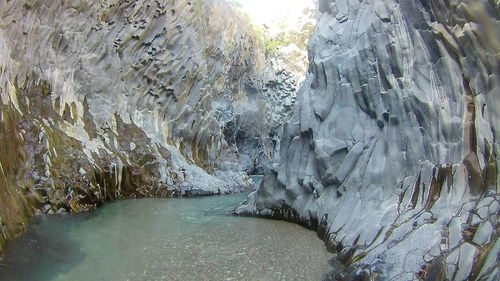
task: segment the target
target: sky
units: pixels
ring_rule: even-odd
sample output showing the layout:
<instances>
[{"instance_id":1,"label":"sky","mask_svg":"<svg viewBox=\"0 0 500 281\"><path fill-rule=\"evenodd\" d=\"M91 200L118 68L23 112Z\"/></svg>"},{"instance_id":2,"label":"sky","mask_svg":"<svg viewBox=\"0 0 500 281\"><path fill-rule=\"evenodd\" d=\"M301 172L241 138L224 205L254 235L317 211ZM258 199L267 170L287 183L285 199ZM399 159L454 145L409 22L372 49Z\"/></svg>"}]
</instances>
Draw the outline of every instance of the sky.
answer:
<instances>
[{"instance_id":1,"label":"sky","mask_svg":"<svg viewBox=\"0 0 500 281\"><path fill-rule=\"evenodd\" d=\"M300 16L304 9L308 7L314 7L313 0L236 0L243 5L243 9L251 16L255 24L260 25L266 24L265 25L272 29L276 26L278 21L282 18L292 21L296 18Z\"/></svg>"}]
</instances>

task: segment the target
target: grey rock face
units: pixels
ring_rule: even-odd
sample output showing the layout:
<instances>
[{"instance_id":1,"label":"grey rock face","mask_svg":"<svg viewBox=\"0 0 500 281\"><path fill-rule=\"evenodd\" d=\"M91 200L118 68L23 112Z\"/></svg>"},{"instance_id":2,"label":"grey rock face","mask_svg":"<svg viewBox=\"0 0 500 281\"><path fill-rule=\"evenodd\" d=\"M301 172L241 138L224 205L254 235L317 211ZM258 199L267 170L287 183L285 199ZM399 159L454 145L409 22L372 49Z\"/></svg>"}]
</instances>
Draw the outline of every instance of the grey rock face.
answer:
<instances>
[{"instance_id":1,"label":"grey rock face","mask_svg":"<svg viewBox=\"0 0 500 281\"><path fill-rule=\"evenodd\" d=\"M281 145L281 165L267 174L260 186L236 212L241 214L264 215L302 222L318 230L328 244L339 251L339 262L357 269L341 278L348 279L356 275L387 280L412 280L418 278L430 280L491 280L498 276L498 224L500 145L498 138L500 127L500 45L499 6L491 1L344 1L320 0L318 30L310 42L310 74L299 92L294 114L285 127Z\"/></svg>"},{"instance_id":2,"label":"grey rock face","mask_svg":"<svg viewBox=\"0 0 500 281\"><path fill-rule=\"evenodd\" d=\"M105 200L128 197L192 195L237 192L253 187L253 182L243 171L237 147L228 141L226 124L232 120L236 130L267 136L275 118L281 123L281 111L270 105L274 96L280 95L280 88L264 92L267 82L276 81L279 85L289 77L266 63L264 50L258 45L248 24L234 14L223 0L189 1L106 1L0 1L0 177L0 211L0 251L4 241L22 229L31 214L89 210ZM258 149L263 148L261 139Z\"/></svg>"},{"instance_id":3,"label":"grey rock face","mask_svg":"<svg viewBox=\"0 0 500 281\"><path fill-rule=\"evenodd\" d=\"M239 153L239 159L245 170L252 174L263 174L275 162L279 160L279 141L283 131L283 125L291 116L297 93L298 84L297 79L287 68L286 62L280 57L273 57L267 61L269 71L259 80L247 81L244 86L248 93L246 102L242 104L237 104L230 110L226 110L228 116L221 122L224 126L224 132L226 139Z\"/></svg>"},{"instance_id":4,"label":"grey rock face","mask_svg":"<svg viewBox=\"0 0 500 281\"><path fill-rule=\"evenodd\" d=\"M16 93L16 88L27 88L32 83L47 82L50 88L49 97L57 114L68 119L61 131L69 131L68 135L82 142L89 159L93 159L92 153L99 154L99 150L109 150L108 145L119 151L132 150L141 142L147 146L161 146L173 151L174 157L185 163L178 170L194 167L193 174L202 173L192 163L207 170L225 170L238 172L235 157L224 157L225 161L221 161L221 156L233 154L225 141L222 129L212 109L212 102L228 98L239 99L232 93L240 91L238 83L244 75L255 75L263 70L263 56L257 51L250 51L251 39L245 39L246 30L238 27L238 18L220 16L232 12L218 1L195 2L181 1L174 3L163 1L129 1L89 3L85 1L66 3L55 1L46 4L38 2L21 4L17 1L2 2L1 69L2 100L4 105L12 104L22 113L17 103L30 103ZM133 140L129 143L118 144L112 134L116 134L118 118L126 124L133 124L144 132L146 140ZM86 112L95 128L94 136L90 135L83 119ZM57 127L57 116L51 120L42 113L38 116L47 119L48 126ZM126 165L124 160L116 160L116 166ZM161 173L161 181L166 182L167 173Z\"/></svg>"}]
</instances>

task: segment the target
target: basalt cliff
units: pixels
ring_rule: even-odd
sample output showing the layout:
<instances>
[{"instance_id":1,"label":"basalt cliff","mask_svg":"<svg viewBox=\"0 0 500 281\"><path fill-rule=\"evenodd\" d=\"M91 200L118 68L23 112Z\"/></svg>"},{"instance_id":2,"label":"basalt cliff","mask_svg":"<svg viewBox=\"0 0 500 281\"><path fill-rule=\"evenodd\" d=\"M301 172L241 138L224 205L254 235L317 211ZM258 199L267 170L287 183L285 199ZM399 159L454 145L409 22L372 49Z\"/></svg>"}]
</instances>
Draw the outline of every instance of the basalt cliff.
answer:
<instances>
[{"instance_id":1,"label":"basalt cliff","mask_svg":"<svg viewBox=\"0 0 500 281\"><path fill-rule=\"evenodd\" d=\"M36 213L50 214L90 210L103 202L120 198L220 194L247 190L254 185L244 170L268 164L274 153L273 134L290 114L297 83L284 67L271 64L266 58L263 46L259 45L249 24L240 18L223 0L189 1L128 1L87 0L75 1L18 1L0 0L0 253L6 240L13 237L25 228L30 217ZM251 146L240 140L247 135L253 137Z\"/></svg>"},{"instance_id":2,"label":"basalt cliff","mask_svg":"<svg viewBox=\"0 0 500 281\"><path fill-rule=\"evenodd\" d=\"M91 210L103 202L123 198L221 194L248 190L253 185L246 172L267 172L259 188L235 211L239 214L271 217L298 222L316 230L330 250L337 252L337 263L328 280L497 280L500 249L498 234L500 151L500 4L493 0L317 0L317 30L309 42L309 74L296 96L297 81L283 63L268 58L250 25L222 0L114 0L45 1L41 0L0 0L0 254L5 241L20 233L34 214L50 214Z\"/></svg>"},{"instance_id":3,"label":"basalt cliff","mask_svg":"<svg viewBox=\"0 0 500 281\"><path fill-rule=\"evenodd\" d=\"M261 185L236 212L241 214L266 216L299 222L317 230L330 248L338 253L337 260L347 268L333 273L329 278L335 280L499 280L498 259L500 252L498 216L499 212L500 132L500 9L498 1L478 0L451 1L377 0L318 0L318 28L309 45L310 64L308 78L299 92L293 116L286 124L281 144L280 161L265 177Z\"/></svg>"}]
</instances>

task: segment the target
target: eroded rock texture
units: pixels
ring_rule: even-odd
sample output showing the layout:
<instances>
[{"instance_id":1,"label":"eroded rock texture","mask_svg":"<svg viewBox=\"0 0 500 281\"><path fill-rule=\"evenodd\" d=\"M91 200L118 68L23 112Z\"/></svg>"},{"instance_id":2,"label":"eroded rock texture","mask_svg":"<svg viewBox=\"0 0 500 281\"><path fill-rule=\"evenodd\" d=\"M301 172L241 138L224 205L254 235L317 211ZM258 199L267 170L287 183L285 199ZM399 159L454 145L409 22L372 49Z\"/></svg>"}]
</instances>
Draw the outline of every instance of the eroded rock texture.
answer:
<instances>
[{"instance_id":1,"label":"eroded rock texture","mask_svg":"<svg viewBox=\"0 0 500 281\"><path fill-rule=\"evenodd\" d=\"M247 95L244 101L217 111L220 117L218 119L224 128L224 134L227 141L239 153L239 162L248 173L262 175L271 165L273 161L277 161L279 148L279 141L283 131L283 124L291 117L298 90L298 78L289 71L287 63L280 57L268 58L267 64L272 71L268 71L258 80L251 80L245 83L245 88Z\"/></svg>"},{"instance_id":2,"label":"eroded rock texture","mask_svg":"<svg viewBox=\"0 0 500 281\"><path fill-rule=\"evenodd\" d=\"M165 196L226 193L245 190L253 185L241 166L237 148L227 136L239 131L262 135L259 147L270 136L265 133L287 114L272 104L279 103L280 89L264 91L267 83L280 83L290 78L267 63L262 48L256 44L251 28L231 11L223 0L189 1L109 1L105 0L87 1L14 1L0 0L0 174L0 252L4 241L22 229L32 213L57 213L92 209L102 201L126 197ZM234 133L227 125L230 121L234 124ZM253 123L240 121L253 119Z\"/></svg>"},{"instance_id":3,"label":"eroded rock texture","mask_svg":"<svg viewBox=\"0 0 500 281\"><path fill-rule=\"evenodd\" d=\"M500 34L498 1L467 1L319 0L319 28L310 43L310 75L299 92L294 115L286 125L281 146L281 161L279 167L267 174L259 188L236 212L277 217L301 222L317 229L329 246L339 251L338 260L351 267L336 276L340 280L353 278L357 275L365 279L396 280L497 280L500 244L498 236L500 145L498 137L500 132Z\"/></svg>"}]
</instances>

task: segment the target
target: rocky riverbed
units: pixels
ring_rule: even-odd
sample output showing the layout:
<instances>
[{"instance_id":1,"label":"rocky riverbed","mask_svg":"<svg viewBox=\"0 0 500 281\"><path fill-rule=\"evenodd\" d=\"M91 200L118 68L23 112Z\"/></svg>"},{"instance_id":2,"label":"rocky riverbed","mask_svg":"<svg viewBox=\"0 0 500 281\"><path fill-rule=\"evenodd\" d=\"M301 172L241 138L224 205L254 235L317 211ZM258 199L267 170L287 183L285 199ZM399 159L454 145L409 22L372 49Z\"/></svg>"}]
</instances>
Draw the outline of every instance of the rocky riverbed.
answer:
<instances>
[{"instance_id":1,"label":"rocky riverbed","mask_svg":"<svg viewBox=\"0 0 500 281\"><path fill-rule=\"evenodd\" d=\"M306 280L321 281L330 268L329 261L334 255L327 251L322 241L311 231L297 225L281 221L232 216L231 211L247 195L226 195L210 197L185 199L146 199L126 200L110 203L92 213L61 216L43 216L38 218L27 234L9 244L6 252L5 265L0 265L0 280L18 281L33 280L45 281L136 280Z\"/></svg>"}]
</instances>

